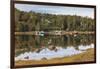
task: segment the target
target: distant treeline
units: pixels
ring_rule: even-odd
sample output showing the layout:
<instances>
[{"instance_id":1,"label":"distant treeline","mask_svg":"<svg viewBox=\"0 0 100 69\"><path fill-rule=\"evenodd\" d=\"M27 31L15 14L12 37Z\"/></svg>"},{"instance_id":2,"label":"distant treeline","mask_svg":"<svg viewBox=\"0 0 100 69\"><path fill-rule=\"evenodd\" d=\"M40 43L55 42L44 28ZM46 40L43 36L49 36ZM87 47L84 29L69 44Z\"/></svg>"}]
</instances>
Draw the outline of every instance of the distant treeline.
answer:
<instances>
[{"instance_id":1,"label":"distant treeline","mask_svg":"<svg viewBox=\"0 0 100 69\"><path fill-rule=\"evenodd\" d=\"M45 31L59 30L70 31L94 31L95 29L95 24L94 19L86 17L83 17L75 15L60 15L48 14L38 13L31 11L29 12L21 11L15 8L15 31L18 32L33 31L42 31L40 30Z\"/></svg>"}]
</instances>

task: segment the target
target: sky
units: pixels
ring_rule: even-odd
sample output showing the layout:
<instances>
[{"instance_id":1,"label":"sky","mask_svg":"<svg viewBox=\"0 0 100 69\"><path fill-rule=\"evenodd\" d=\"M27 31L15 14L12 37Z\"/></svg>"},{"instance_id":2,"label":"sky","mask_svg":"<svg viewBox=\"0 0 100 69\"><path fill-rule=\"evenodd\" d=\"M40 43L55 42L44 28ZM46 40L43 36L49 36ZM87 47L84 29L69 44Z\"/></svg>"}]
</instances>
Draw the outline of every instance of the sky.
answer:
<instances>
[{"instance_id":1,"label":"sky","mask_svg":"<svg viewBox=\"0 0 100 69\"><path fill-rule=\"evenodd\" d=\"M19 10L28 12L31 11L39 13L46 13L50 14L63 15L76 15L86 17L86 16L92 18L94 18L94 8L90 8L76 7L69 7L65 6L67 7L63 6L57 6L43 5L34 5L30 4L32 5L26 4L15 4L15 8L19 9Z\"/></svg>"}]
</instances>

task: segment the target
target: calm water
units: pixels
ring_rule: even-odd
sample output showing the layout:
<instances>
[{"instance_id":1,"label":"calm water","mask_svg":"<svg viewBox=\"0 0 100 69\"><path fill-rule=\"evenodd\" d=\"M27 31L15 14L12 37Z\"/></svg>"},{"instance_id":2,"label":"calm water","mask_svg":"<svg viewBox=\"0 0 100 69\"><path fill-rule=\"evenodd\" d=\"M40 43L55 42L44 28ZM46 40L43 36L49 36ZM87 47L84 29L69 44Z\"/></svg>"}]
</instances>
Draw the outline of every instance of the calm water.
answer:
<instances>
[{"instance_id":1,"label":"calm water","mask_svg":"<svg viewBox=\"0 0 100 69\"><path fill-rule=\"evenodd\" d=\"M15 60L36 60L47 59L58 58L63 57L70 56L81 53L85 52L86 50L90 48L94 48L95 36L93 35L69 35L57 36L50 35L46 36L18 36L14 37L16 38L15 45L16 43L15 47L16 45L15 57L16 55Z\"/></svg>"}]
</instances>

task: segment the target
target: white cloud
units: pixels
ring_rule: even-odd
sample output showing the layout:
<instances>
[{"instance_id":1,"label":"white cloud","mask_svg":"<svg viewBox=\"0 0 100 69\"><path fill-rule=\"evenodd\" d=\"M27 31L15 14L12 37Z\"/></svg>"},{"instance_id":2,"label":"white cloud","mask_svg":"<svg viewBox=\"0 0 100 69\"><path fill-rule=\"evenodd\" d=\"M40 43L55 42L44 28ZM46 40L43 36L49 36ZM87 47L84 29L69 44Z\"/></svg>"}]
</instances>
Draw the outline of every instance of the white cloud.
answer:
<instances>
[{"instance_id":1,"label":"white cloud","mask_svg":"<svg viewBox=\"0 0 100 69\"><path fill-rule=\"evenodd\" d=\"M85 17L85 16L89 17L94 18L94 8L90 8L76 7L69 7L65 6L67 7L63 6L51 6L47 5L49 6L45 5L36 5L22 4L15 4L15 7L23 11L28 11L26 12L32 11L42 13L56 14L60 15L58 14L65 15L77 15Z\"/></svg>"}]
</instances>

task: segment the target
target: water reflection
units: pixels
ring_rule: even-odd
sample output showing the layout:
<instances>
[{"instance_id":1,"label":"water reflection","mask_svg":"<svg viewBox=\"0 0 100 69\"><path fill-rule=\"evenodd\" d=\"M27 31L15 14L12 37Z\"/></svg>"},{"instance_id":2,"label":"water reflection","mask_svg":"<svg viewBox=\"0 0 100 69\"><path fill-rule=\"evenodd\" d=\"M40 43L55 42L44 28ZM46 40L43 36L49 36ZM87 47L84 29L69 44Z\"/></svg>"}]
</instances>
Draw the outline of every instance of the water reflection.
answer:
<instances>
[{"instance_id":1,"label":"water reflection","mask_svg":"<svg viewBox=\"0 0 100 69\"><path fill-rule=\"evenodd\" d=\"M84 52L88 49L90 48L94 48L94 45L95 39L94 35L70 35L56 36L58 35L54 36L53 35L51 36L52 35L44 36L29 36L26 35L22 36L16 36L15 39L15 45L16 43L15 48L16 46L15 52L15 56L16 56L15 60L34 60L49 59L62 57L69 56L77 54Z\"/></svg>"},{"instance_id":2,"label":"water reflection","mask_svg":"<svg viewBox=\"0 0 100 69\"><path fill-rule=\"evenodd\" d=\"M46 59L44 60L55 58L59 58L69 56L75 55L81 53L85 52L87 49L94 48L94 44L89 44L91 45L85 46L85 47L81 45L82 46L77 47L80 48L78 50L73 47L74 46L64 48L58 47L57 46L58 51L51 50L48 48L43 49L38 53L35 51L33 52L29 51L31 52L26 52L22 54L21 54L14 59L17 60L37 60Z\"/></svg>"}]
</instances>

